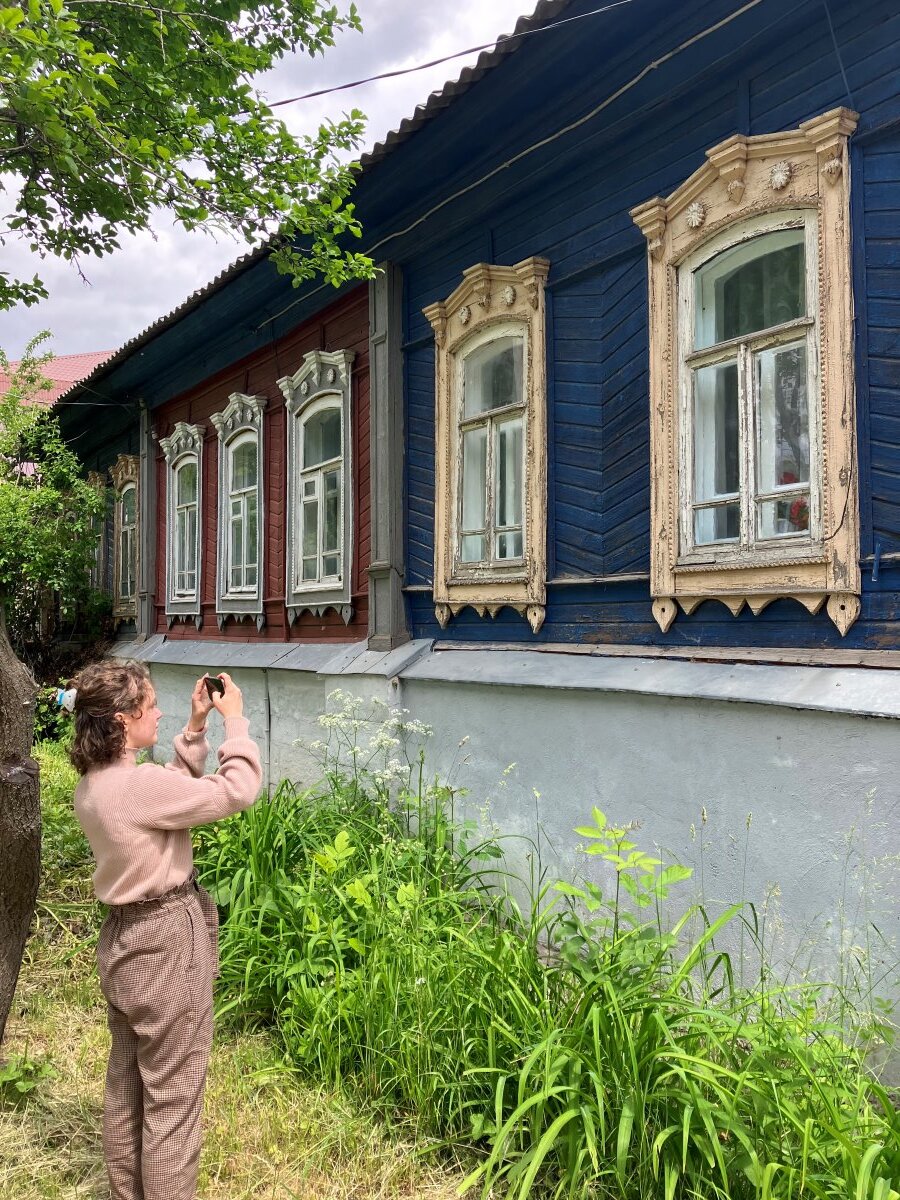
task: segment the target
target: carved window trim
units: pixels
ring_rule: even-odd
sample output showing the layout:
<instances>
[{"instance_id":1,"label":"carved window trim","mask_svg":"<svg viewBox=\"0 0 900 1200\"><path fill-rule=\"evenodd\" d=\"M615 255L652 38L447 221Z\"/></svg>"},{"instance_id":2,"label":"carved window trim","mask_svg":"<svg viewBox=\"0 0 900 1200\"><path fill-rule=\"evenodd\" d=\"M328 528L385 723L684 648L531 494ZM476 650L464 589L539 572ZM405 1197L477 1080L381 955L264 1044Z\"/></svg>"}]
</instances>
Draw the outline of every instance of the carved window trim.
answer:
<instances>
[{"instance_id":1,"label":"carved window trim","mask_svg":"<svg viewBox=\"0 0 900 1200\"><path fill-rule=\"evenodd\" d=\"M137 591L140 567L139 533L141 524L140 463L139 455L120 455L110 470L114 491L113 584L113 618L116 622L137 619ZM133 489L135 498L135 519L129 544L133 549L134 571L134 592L129 596L123 596L121 587L124 496Z\"/></svg>"},{"instance_id":2,"label":"carved window trim","mask_svg":"<svg viewBox=\"0 0 900 1200\"><path fill-rule=\"evenodd\" d=\"M179 619L193 619L196 628L201 628L201 587L203 508L202 464L205 427L178 421L170 436L160 439L159 443L166 460L166 613L168 628ZM196 586L192 594L179 593L177 587L177 476L181 468L191 462L197 466L197 527L194 562Z\"/></svg>"},{"instance_id":3,"label":"carved window trim","mask_svg":"<svg viewBox=\"0 0 900 1200\"><path fill-rule=\"evenodd\" d=\"M422 310L435 332L436 434L434 560L433 593L436 617L442 628L468 604L484 617L508 605L526 617L535 634L544 622L546 600L547 429L545 300L544 289L550 262L534 256L510 267L480 263L463 271L463 281L445 301L436 302ZM460 434L462 364L467 353L497 337L508 336L512 330L523 337L524 430L523 435L523 556L508 566L493 563L460 565L457 554L459 526L458 501L461 481Z\"/></svg>"},{"instance_id":4,"label":"carved window trim","mask_svg":"<svg viewBox=\"0 0 900 1200\"><path fill-rule=\"evenodd\" d=\"M278 380L278 385L285 397L288 469L285 573L285 602L291 626L305 610L320 616L330 607L348 624L353 619L352 576L354 541L354 491L352 445L352 366L355 356L353 351L309 351L295 374ZM341 576L334 582L319 580L306 584L297 583L302 549L300 538L302 496L300 487L305 421L331 403L341 410L341 497L342 513Z\"/></svg>"},{"instance_id":5,"label":"carved window trim","mask_svg":"<svg viewBox=\"0 0 900 1200\"><path fill-rule=\"evenodd\" d=\"M777 598L792 597L814 614L824 605L843 636L859 614L858 497L856 457L852 279L850 257L848 140L857 125L857 114L840 107L801 124L797 130L750 137L736 135L707 151L707 162L669 197L650 200L630 213L648 240L650 339L651 472L651 591L654 617L665 633L680 609L689 614L705 599L718 598L736 616L746 604L755 615ZM817 289L815 340L819 387L813 425L820 439L816 538L790 553L785 545L739 554L717 552L703 561L684 546L686 480L684 358L679 285L695 266L709 258L732 232L736 240L768 219L774 225L800 213L810 213L815 226Z\"/></svg>"},{"instance_id":6,"label":"carved window trim","mask_svg":"<svg viewBox=\"0 0 900 1200\"><path fill-rule=\"evenodd\" d=\"M218 514L216 612L218 626L221 631L229 616L255 621L258 631L265 625L264 603L264 547L266 539L264 500L264 463L263 414L267 401L265 397L232 392L225 410L211 415L210 419L217 432L219 442L218 463ZM257 481L256 485L257 531L256 588L254 592L244 591L230 592L228 576L230 525L229 493L231 454L237 443L252 439L256 449Z\"/></svg>"}]
</instances>

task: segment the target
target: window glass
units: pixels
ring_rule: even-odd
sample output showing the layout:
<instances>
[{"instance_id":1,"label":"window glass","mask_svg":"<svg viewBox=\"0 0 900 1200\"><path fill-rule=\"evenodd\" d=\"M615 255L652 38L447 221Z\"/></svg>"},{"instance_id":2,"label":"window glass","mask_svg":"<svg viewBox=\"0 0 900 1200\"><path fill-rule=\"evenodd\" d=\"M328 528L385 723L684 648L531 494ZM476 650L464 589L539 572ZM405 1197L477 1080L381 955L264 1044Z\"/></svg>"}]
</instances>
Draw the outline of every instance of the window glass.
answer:
<instances>
[{"instance_id":1,"label":"window glass","mask_svg":"<svg viewBox=\"0 0 900 1200\"><path fill-rule=\"evenodd\" d=\"M718 254L695 274L695 349L702 349L720 342L754 333L807 315L805 264L805 231L802 227L763 234Z\"/></svg>"},{"instance_id":2,"label":"window glass","mask_svg":"<svg viewBox=\"0 0 900 1200\"><path fill-rule=\"evenodd\" d=\"M183 464L178 470L176 488L177 502L179 506L196 503L197 499L197 465L194 461Z\"/></svg>"},{"instance_id":3,"label":"window glass","mask_svg":"<svg viewBox=\"0 0 900 1200\"><path fill-rule=\"evenodd\" d=\"M807 349L805 342L758 352L755 358L758 404L758 451L757 456L758 488L760 492L770 492L778 488L809 482L810 465L810 438L807 387Z\"/></svg>"},{"instance_id":4,"label":"window glass","mask_svg":"<svg viewBox=\"0 0 900 1200\"><path fill-rule=\"evenodd\" d=\"M257 483L257 453L255 441L246 441L239 444L232 452L232 463L231 486L233 492L255 487Z\"/></svg>"},{"instance_id":5,"label":"window glass","mask_svg":"<svg viewBox=\"0 0 900 1200\"><path fill-rule=\"evenodd\" d=\"M499 559L516 558L522 556L523 458L523 421L520 416L513 420L504 422L497 428L496 475L496 524L499 530L508 528L509 532L498 532L495 557Z\"/></svg>"},{"instance_id":6,"label":"window glass","mask_svg":"<svg viewBox=\"0 0 900 1200\"><path fill-rule=\"evenodd\" d=\"M461 526L462 530L461 547L461 559L464 563L481 561L485 556L485 549L483 531L485 527L486 509L487 427L483 425L463 432L463 440Z\"/></svg>"},{"instance_id":7,"label":"window glass","mask_svg":"<svg viewBox=\"0 0 900 1200\"><path fill-rule=\"evenodd\" d=\"M341 454L341 409L334 407L314 414L304 422L303 447L303 465L304 469L338 458Z\"/></svg>"},{"instance_id":8,"label":"window glass","mask_svg":"<svg viewBox=\"0 0 900 1200\"><path fill-rule=\"evenodd\" d=\"M523 338L514 336L508 336L493 340L473 351L466 357L464 367L464 417L472 417L507 405L523 403Z\"/></svg>"},{"instance_id":9,"label":"window glass","mask_svg":"<svg viewBox=\"0 0 900 1200\"><path fill-rule=\"evenodd\" d=\"M124 489L121 496L122 512L122 522L123 526L133 526L136 522L136 490L134 486L129 486Z\"/></svg>"},{"instance_id":10,"label":"window glass","mask_svg":"<svg viewBox=\"0 0 900 1200\"><path fill-rule=\"evenodd\" d=\"M700 503L738 493L740 485L738 368L735 360L699 369L694 374L694 501ZM733 540L739 536L739 505L735 503L699 511L695 514L695 540L701 544L724 540Z\"/></svg>"}]
</instances>

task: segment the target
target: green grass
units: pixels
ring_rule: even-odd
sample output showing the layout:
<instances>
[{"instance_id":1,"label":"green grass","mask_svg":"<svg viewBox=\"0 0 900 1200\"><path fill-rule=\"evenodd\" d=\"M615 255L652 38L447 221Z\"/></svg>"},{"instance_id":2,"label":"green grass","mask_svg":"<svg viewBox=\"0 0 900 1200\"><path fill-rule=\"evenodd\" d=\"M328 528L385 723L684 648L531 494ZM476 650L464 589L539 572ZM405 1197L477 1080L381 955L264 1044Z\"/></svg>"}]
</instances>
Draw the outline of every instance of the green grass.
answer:
<instances>
[{"instance_id":1,"label":"green grass","mask_svg":"<svg viewBox=\"0 0 900 1200\"><path fill-rule=\"evenodd\" d=\"M35 1086L20 1100L4 1094L0 1065L0 1197L11 1200L108 1200L100 1137L103 1085L108 1045L104 1004L96 978L93 948L102 913L91 897L89 851L71 812L71 796L76 778L60 746L46 742L35 750L41 763L44 824L44 871L34 930L30 939L0 1061L24 1071ZM234 1023L216 1032L208 1082L199 1196L210 1200L452 1200L462 1174L447 1160L433 1166L420 1160L427 1147L399 1124L389 1135L382 1123L340 1092L300 1076L269 1036Z\"/></svg>"},{"instance_id":2,"label":"green grass","mask_svg":"<svg viewBox=\"0 0 900 1200\"><path fill-rule=\"evenodd\" d=\"M205 881L228 913L222 939L222 1011L273 1031L303 1078L328 1080L391 1122L414 1123L418 1135L478 1156L463 1190L487 1196L689 1200L898 1199L900 1123L891 1095L866 1070L862 1045L870 1029L839 1027L822 1005L823 988L782 988L764 972L751 988L738 987L730 958L716 946L727 923L746 919L738 906L711 922L696 908L676 921L668 916L669 892L689 873L651 858L595 809L593 824L581 830L588 851L613 867L610 895L593 885L544 887L522 912L503 887L501 846L492 840L467 848L465 831L454 824L452 792L418 782L395 803L377 776L358 769L305 793L284 784L270 800L204 834L200 860ZM749 919L743 938L765 957Z\"/></svg>"}]
</instances>

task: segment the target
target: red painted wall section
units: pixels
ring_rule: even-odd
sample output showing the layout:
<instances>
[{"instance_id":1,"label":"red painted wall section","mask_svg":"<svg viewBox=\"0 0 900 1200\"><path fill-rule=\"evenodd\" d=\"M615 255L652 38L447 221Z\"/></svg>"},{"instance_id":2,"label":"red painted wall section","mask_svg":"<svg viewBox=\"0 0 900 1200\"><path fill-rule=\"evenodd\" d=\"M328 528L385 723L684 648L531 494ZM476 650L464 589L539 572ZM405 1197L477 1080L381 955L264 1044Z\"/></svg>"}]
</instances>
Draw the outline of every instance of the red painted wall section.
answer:
<instances>
[{"instance_id":1,"label":"red painted wall section","mask_svg":"<svg viewBox=\"0 0 900 1200\"><path fill-rule=\"evenodd\" d=\"M169 629L165 612L166 578L166 463L161 451L157 450L157 531L156 630L172 639L252 641L341 642L364 640L368 632L368 572L371 542L370 505L369 418L368 289L361 286L266 349L247 358L154 411L154 432L157 439L170 435L177 421L204 425L201 572L202 628L198 631L191 620L177 619ZM305 612L290 627L285 606L285 534L287 485L285 401L276 381L297 371L305 354L313 350L354 351L351 386L354 535L351 584L354 616L349 625L331 609L320 617ZM229 616L222 631L218 628L215 609L217 556L218 440L210 415L224 409L232 392L265 396L268 401L264 413L264 605L266 624L258 633L254 622Z\"/></svg>"}]
</instances>

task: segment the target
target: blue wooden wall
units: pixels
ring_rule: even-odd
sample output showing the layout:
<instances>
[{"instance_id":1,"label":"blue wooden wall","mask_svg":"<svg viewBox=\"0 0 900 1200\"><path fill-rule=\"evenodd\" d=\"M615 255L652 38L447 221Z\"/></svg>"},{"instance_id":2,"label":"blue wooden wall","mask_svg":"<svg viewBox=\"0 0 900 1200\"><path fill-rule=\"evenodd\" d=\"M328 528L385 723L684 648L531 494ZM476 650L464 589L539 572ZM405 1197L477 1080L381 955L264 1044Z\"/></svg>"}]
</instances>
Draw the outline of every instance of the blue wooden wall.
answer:
<instances>
[{"instance_id":1,"label":"blue wooden wall","mask_svg":"<svg viewBox=\"0 0 900 1200\"><path fill-rule=\"evenodd\" d=\"M824 3L764 2L734 24L677 55L582 128L508 169L449 207L405 251L405 364L407 449L407 585L415 635L472 640L710 645L896 647L900 612L900 562L882 561L874 582L870 557L877 544L884 555L900 550L900 130L900 14L895 0L828 0L834 35ZM706 602L663 635L651 617L649 591L649 453L645 242L628 217L629 208L656 195L666 195L703 162L705 149L735 132L759 133L788 128L839 103L861 112L852 173L863 574L862 616L843 640L824 612L813 618L792 600L775 602L756 618L746 610L735 619L718 601ZM477 261L512 263L535 253L548 258L548 393L549 419L548 604L546 621L536 640L525 621L507 609L492 620L466 610L442 633L434 621L430 592L433 561L434 347L422 307L453 291L463 270ZM530 48L515 55L456 104L477 119L479 102L493 105L480 118L504 143L528 145L530 131L503 103L503 80L514 97L522 73L543 93L543 127L558 128L588 111L646 64L740 5L724 2L673 6L674 17L623 43L610 61L598 21L585 20L563 49L568 72L552 90ZM441 117L422 140L440 135ZM454 191L454 178L443 178L446 192ZM596 6L580 2L572 13Z\"/></svg>"}]
</instances>

